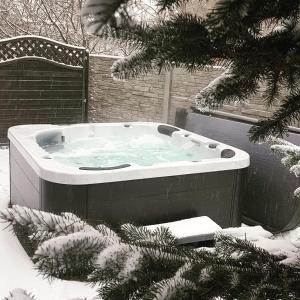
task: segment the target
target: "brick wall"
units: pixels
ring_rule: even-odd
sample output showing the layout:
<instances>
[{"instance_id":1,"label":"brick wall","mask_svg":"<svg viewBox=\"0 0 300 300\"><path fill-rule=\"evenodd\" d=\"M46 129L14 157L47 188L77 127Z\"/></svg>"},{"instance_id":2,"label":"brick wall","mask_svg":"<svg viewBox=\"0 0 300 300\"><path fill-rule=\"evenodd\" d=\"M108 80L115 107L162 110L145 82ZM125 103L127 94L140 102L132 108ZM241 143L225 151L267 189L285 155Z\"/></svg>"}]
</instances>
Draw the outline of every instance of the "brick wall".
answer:
<instances>
[{"instance_id":1,"label":"brick wall","mask_svg":"<svg viewBox=\"0 0 300 300\"><path fill-rule=\"evenodd\" d=\"M211 81L220 75L224 71L219 68L213 68L208 70L196 72L192 74L188 73L183 69L178 68L170 72L160 74L154 73L144 76L139 77L138 79L125 81L114 81L110 74L110 67L117 57L99 56L90 56L89 81L89 122L96 122L148 121L167 122L174 125L176 108L189 108L194 105L195 95ZM235 114L259 119L269 117L276 108L278 108L278 104L269 108L263 105L261 92L246 101L246 103L232 103L224 106L221 110L227 112ZM299 126L300 124L298 123L293 126Z\"/></svg>"}]
</instances>

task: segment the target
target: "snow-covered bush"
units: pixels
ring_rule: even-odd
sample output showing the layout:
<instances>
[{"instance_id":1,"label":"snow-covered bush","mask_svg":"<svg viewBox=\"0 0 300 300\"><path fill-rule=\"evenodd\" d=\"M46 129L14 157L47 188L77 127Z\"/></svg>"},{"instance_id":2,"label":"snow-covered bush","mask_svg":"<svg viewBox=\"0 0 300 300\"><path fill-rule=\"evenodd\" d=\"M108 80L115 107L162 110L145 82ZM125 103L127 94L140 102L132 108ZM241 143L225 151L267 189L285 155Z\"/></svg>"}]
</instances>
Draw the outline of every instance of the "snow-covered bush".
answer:
<instances>
[{"instance_id":1,"label":"snow-covered bush","mask_svg":"<svg viewBox=\"0 0 300 300\"><path fill-rule=\"evenodd\" d=\"M216 299L220 297L224 299L300 299L300 268L296 265L288 265L281 263L282 257L272 255L248 241L225 235L216 236L216 247L212 249L201 248L195 249L185 246L178 246L174 237L166 228L159 228L153 232L144 227L138 227L131 224L125 224L115 231L104 225L93 227L72 214L65 214L57 215L16 206L0 212L0 217L10 224L17 224L29 228L31 232L30 238L38 241L38 246L35 252L34 259L37 269L45 276L75 279L79 278L97 284L101 283L98 292L100 297L105 300L122 299L190 299Z\"/></svg>"},{"instance_id":2,"label":"snow-covered bush","mask_svg":"<svg viewBox=\"0 0 300 300\"><path fill-rule=\"evenodd\" d=\"M275 153L283 157L281 160L282 164L289 169L289 171L297 177L299 177L300 173L300 146L294 145L294 144L283 139L271 136L267 141L271 144L270 149ZM300 187L298 187L294 192L294 196L298 198L300 198Z\"/></svg>"}]
</instances>

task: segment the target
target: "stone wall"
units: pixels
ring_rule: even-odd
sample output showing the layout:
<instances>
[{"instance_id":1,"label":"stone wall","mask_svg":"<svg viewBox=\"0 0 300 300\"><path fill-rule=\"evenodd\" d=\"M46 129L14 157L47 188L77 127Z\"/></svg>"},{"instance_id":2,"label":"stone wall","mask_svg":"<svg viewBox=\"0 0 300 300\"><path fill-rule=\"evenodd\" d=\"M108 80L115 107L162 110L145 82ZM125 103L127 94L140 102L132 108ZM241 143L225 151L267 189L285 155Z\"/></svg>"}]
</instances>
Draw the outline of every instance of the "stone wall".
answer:
<instances>
[{"instance_id":1,"label":"stone wall","mask_svg":"<svg viewBox=\"0 0 300 300\"><path fill-rule=\"evenodd\" d=\"M176 108L185 108L189 109L190 107L195 105L195 95L211 81L220 75L224 71L216 68L210 70L192 73L188 73L183 69L178 68L173 70L171 88L170 98L169 113L168 120L170 124L174 124Z\"/></svg>"},{"instance_id":2,"label":"stone wall","mask_svg":"<svg viewBox=\"0 0 300 300\"><path fill-rule=\"evenodd\" d=\"M152 74L146 76L142 76L135 80L125 81L116 81L112 79L110 72L110 68L117 57L103 56L98 56L90 55L89 80L89 102L88 106L90 122L107 122L130 121L162 121L163 115L163 102L165 83L165 74L158 75Z\"/></svg>"},{"instance_id":3,"label":"stone wall","mask_svg":"<svg viewBox=\"0 0 300 300\"><path fill-rule=\"evenodd\" d=\"M112 81L109 68L117 57L90 56L90 92L89 109L90 121L104 122L109 121L159 121L174 124L176 108L189 108L194 105L195 95L211 81L220 75L224 70L216 67L209 70L196 72L192 74L188 73L183 69L176 69L170 72L159 74L153 74L139 77L139 79L122 82ZM231 103L223 106L222 111L254 118L258 119L270 117L275 109L278 108L278 104L272 107L266 107L262 100L263 96L261 91L244 103ZM181 6L182 12L192 13L201 16L206 15L214 6L217 0L191 0ZM300 126L297 122L294 126Z\"/></svg>"},{"instance_id":4,"label":"stone wall","mask_svg":"<svg viewBox=\"0 0 300 300\"><path fill-rule=\"evenodd\" d=\"M203 1L195 0L191 0L183 4L181 8L183 12L194 14L201 16L203 16L207 14L214 6L217 1L218 0L201 0Z\"/></svg>"},{"instance_id":5,"label":"stone wall","mask_svg":"<svg viewBox=\"0 0 300 300\"><path fill-rule=\"evenodd\" d=\"M146 76L140 76L138 79L125 81L117 81L113 80L110 74L110 67L118 57L98 56L90 56L89 81L89 122L96 122L148 121L167 122L174 125L176 108L189 108L194 105L195 95L211 81L220 75L224 69L217 68L213 68L203 71L199 71L191 74L180 68L169 72L158 74L153 73ZM269 108L264 105L262 99L262 93L258 93L243 104L237 103L232 103L224 106L221 110L226 112L258 119L269 117L278 105ZM297 122L294 126L300 126Z\"/></svg>"},{"instance_id":6,"label":"stone wall","mask_svg":"<svg viewBox=\"0 0 300 300\"><path fill-rule=\"evenodd\" d=\"M274 103L273 107L266 107L263 102L263 94L262 89L256 95L250 98L246 102L242 104L236 103L231 103L225 106L219 110L239 115L241 115L257 119L266 118L270 117L275 110L279 108L280 102ZM200 16L204 16L213 9L215 5L218 0L191 0L183 4L181 8L183 12L194 14ZM180 78L185 78L184 80L185 82L190 80L198 84L199 88L205 87L205 83L221 74L215 71L211 73L212 72L200 72L195 75L187 74L182 70L177 73ZM173 106L180 105L183 107L188 107L188 101L184 101L180 94L180 101L175 95L172 100ZM295 122L294 126L299 126L300 122ZM189 95L189 89L186 89L186 94Z\"/></svg>"}]
</instances>

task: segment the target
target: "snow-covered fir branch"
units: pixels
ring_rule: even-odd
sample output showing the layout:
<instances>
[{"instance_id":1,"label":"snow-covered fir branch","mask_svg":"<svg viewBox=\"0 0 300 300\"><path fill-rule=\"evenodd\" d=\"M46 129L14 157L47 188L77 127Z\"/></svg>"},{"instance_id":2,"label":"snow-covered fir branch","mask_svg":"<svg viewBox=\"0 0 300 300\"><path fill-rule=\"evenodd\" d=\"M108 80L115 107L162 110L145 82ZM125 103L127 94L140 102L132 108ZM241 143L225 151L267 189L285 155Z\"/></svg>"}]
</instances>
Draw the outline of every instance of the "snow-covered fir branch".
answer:
<instances>
[{"instance_id":1,"label":"snow-covered fir branch","mask_svg":"<svg viewBox=\"0 0 300 300\"><path fill-rule=\"evenodd\" d=\"M190 262L188 262L179 268L173 277L163 280L153 285L150 290L147 294L147 299L155 300L159 300L180 299L180 291L185 290L196 290L197 288L195 284L191 281L184 278L185 273L191 270L192 266Z\"/></svg>"},{"instance_id":2,"label":"snow-covered fir branch","mask_svg":"<svg viewBox=\"0 0 300 300\"><path fill-rule=\"evenodd\" d=\"M271 144L270 149L275 153L281 156L283 156L281 159L281 163L288 168L291 173L298 177L300 176L300 146L294 145L294 144L283 139L271 136L268 139L269 144ZM299 196L300 198L300 187L298 187L294 192L294 196L298 198Z\"/></svg>"},{"instance_id":3,"label":"snow-covered fir branch","mask_svg":"<svg viewBox=\"0 0 300 300\"><path fill-rule=\"evenodd\" d=\"M95 230L94 231L84 232L76 232L63 236L55 237L43 242L36 250L33 258L36 263L37 268L44 276L53 276L63 278L70 278L75 274L80 275L80 277L84 279L94 268L94 262L99 252L100 252L111 244L111 237L102 235L102 234Z\"/></svg>"},{"instance_id":4,"label":"snow-covered fir branch","mask_svg":"<svg viewBox=\"0 0 300 300\"><path fill-rule=\"evenodd\" d=\"M85 230L61 234L60 226L53 226L52 222L61 222L57 216L50 213L42 212L26 209L26 218L22 218L24 211L19 207L0 213L11 223L26 227L41 223L41 217L32 217L43 215L43 220L47 220L53 230L58 230L58 235L41 242L35 252L34 259L36 267L44 276L89 281L100 286L98 291L100 299L107 300L132 299L198 299L205 295L207 299L216 299L220 297L226 299L267 299L271 296L275 299L299 299L300 291L294 289L294 285L300 282L300 270L298 266L279 263L283 256L277 257L254 245L249 241L222 235L216 235L216 246L213 252L204 248L194 249L189 247L176 245L174 237L165 229L159 229L152 232L145 228L127 224L119 228L115 231L104 225L90 226L75 216L66 214L58 217L64 217L85 225L80 227ZM255 286L255 298L251 297Z\"/></svg>"},{"instance_id":5,"label":"snow-covered fir branch","mask_svg":"<svg viewBox=\"0 0 300 300\"><path fill-rule=\"evenodd\" d=\"M224 84L227 80L232 78L232 73L228 70L224 72L218 77L212 81L197 94L195 99L196 107L199 111L204 112L210 111L208 110L210 109L214 109L220 107L220 102L217 101L217 99L216 95L218 91L222 90Z\"/></svg>"},{"instance_id":6,"label":"snow-covered fir branch","mask_svg":"<svg viewBox=\"0 0 300 300\"><path fill-rule=\"evenodd\" d=\"M12 290L7 297L6 297L2 300L41 300L43 299L38 299L33 295L25 290L19 288L15 288L17 289ZM85 299L79 298L78 298L67 299L69 300L86 300L86 297Z\"/></svg>"},{"instance_id":7,"label":"snow-covered fir branch","mask_svg":"<svg viewBox=\"0 0 300 300\"><path fill-rule=\"evenodd\" d=\"M33 295L22 289L18 288L10 292L8 296L3 299L4 300L36 300L36 299Z\"/></svg>"},{"instance_id":8,"label":"snow-covered fir branch","mask_svg":"<svg viewBox=\"0 0 300 300\"><path fill-rule=\"evenodd\" d=\"M87 232L96 230L91 226L86 223L72 213L62 213L61 215L57 215L52 213L47 213L37 210L24 207L17 205L12 206L14 207L3 210L0 211L0 219L12 225L19 225L28 227L29 231L31 232L30 239L38 242L38 243L53 237L81 231Z\"/></svg>"}]
</instances>

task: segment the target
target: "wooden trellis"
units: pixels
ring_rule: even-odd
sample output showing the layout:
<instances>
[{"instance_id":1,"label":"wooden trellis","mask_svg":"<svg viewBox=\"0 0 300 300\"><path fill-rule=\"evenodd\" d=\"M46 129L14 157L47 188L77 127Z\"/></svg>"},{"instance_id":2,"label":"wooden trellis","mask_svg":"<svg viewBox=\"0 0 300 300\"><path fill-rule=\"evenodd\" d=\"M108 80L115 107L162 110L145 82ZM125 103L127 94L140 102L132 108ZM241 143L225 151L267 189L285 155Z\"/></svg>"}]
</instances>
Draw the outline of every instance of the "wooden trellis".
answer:
<instances>
[{"instance_id":1,"label":"wooden trellis","mask_svg":"<svg viewBox=\"0 0 300 300\"><path fill-rule=\"evenodd\" d=\"M44 123L59 124L67 124L87 121L88 77L88 53L85 48L72 46L60 43L46 38L34 36L21 36L0 41L0 142L6 142L7 129L11 126L22 124Z\"/></svg>"}]
</instances>

